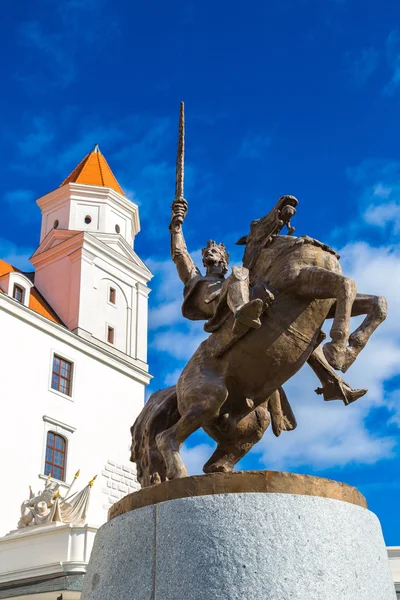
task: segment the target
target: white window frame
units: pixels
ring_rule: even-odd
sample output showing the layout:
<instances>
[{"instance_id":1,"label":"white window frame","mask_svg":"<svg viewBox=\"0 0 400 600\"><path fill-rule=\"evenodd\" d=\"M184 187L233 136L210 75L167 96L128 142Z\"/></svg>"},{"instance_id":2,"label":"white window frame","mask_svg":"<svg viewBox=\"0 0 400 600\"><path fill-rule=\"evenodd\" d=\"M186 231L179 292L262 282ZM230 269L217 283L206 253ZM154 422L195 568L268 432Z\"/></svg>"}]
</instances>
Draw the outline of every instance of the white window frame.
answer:
<instances>
[{"instance_id":1,"label":"white window frame","mask_svg":"<svg viewBox=\"0 0 400 600\"><path fill-rule=\"evenodd\" d=\"M25 304L24 302L26 293L26 289L19 283L13 283L12 294L12 298L18 302L23 305ZM18 288L22 293L22 300L18 300L15 296L15 289Z\"/></svg>"},{"instance_id":2,"label":"white window frame","mask_svg":"<svg viewBox=\"0 0 400 600\"><path fill-rule=\"evenodd\" d=\"M62 422L47 415L43 415L44 429L42 453L41 468L38 477L43 480L47 480L48 476L44 475L46 451L47 445L47 434L51 431L63 437L66 441L65 464L64 468L65 478L65 482L52 477L49 480L59 483L61 488L68 489L69 485L69 458L70 444L72 435L76 430L76 428L66 423Z\"/></svg>"},{"instance_id":3,"label":"white window frame","mask_svg":"<svg viewBox=\"0 0 400 600\"><path fill-rule=\"evenodd\" d=\"M117 287L114 283L114 285L109 284L107 288L107 303L111 306L115 308L117 308ZM112 288L115 292L115 303L112 303L110 300L110 291Z\"/></svg>"},{"instance_id":4,"label":"white window frame","mask_svg":"<svg viewBox=\"0 0 400 600\"><path fill-rule=\"evenodd\" d=\"M116 327L112 324L107 322L106 325L105 336L105 340L108 345L114 348L116 347ZM113 329L114 333L114 342L112 343L111 344L108 340L108 328L109 328Z\"/></svg>"},{"instance_id":5,"label":"white window frame","mask_svg":"<svg viewBox=\"0 0 400 600\"><path fill-rule=\"evenodd\" d=\"M74 394L76 371L76 362L70 357L63 352L61 352L55 349L51 349L51 356L49 374L49 380L48 385L49 391L61 397L70 401L74 401ZM54 357L55 355L71 363L71 370L70 395L65 394L59 391L52 388L52 377Z\"/></svg>"}]
</instances>

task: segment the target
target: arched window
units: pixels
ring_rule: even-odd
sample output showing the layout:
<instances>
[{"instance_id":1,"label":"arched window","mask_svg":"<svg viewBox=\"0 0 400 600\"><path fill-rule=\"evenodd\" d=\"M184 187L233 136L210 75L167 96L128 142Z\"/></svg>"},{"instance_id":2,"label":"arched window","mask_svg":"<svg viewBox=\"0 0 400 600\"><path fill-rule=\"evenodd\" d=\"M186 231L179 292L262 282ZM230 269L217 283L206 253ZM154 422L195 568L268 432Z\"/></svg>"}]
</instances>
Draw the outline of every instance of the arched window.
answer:
<instances>
[{"instance_id":1,"label":"arched window","mask_svg":"<svg viewBox=\"0 0 400 600\"><path fill-rule=\"evenodd\" d=\"M63 481L65 480L66 450L66 442L65 438L51 431L47 432L47 439L45 461L45 475L49 475L54 478Z\"/></svg>"}]
</instances>

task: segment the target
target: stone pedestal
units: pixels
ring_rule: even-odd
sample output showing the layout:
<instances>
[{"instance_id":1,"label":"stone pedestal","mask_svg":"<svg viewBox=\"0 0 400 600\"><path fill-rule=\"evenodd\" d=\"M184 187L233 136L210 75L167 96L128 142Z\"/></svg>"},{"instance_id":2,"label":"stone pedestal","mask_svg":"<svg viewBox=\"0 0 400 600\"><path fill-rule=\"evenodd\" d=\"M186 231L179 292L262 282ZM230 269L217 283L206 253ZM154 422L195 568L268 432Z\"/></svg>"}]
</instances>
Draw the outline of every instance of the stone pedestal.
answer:
<instances>
[{"instance_id":1,"label":"stone pedestal","mask_svg":"<svg viewBox=\"0 0 400 600\"><path fill-rule=\"evenodd\" d=\"M227 474L220 473L169 482L131 494L115 505L110 511L111 520L99 530L85 579L82 600L383 600L395 600L395 593L379 521L366 507L364 499L355 488L320 478L264 471Z\"/></svg>"}]
</instances>

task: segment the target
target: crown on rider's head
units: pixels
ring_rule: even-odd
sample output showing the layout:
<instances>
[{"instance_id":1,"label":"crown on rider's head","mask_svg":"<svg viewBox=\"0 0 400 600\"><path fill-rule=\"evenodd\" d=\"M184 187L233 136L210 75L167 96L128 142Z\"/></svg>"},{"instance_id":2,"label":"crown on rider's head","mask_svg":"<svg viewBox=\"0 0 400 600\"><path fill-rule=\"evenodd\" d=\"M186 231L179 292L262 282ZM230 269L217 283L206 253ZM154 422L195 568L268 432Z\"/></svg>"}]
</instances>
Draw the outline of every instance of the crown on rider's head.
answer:
<instances>
[{"instance_id":1,"label":"crown on rider's head","mask_svg":"<svg viewBox=\"0 0 400 600\"><path fill-rule=\"evenodd\" d=\"M226 250L226 246L222 243L217 244L214 240L208 240L206 247L202 249L202 254L203 258L207 249L212 248L216 248L221 257L221 261L223 265L225 273L228 269L229 258L230 258L229 252Z\"/></svg>"}]
</instances>

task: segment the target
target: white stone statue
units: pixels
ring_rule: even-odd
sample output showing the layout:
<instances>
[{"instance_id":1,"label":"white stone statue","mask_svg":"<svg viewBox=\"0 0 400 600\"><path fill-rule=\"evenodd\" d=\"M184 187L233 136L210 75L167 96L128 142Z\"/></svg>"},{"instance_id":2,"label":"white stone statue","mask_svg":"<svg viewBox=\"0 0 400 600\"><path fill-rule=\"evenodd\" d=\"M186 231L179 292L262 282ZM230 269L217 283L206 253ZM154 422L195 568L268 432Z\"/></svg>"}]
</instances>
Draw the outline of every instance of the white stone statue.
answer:
<instances>
[{"instance_id":1,"label":"white stone statue","mask_svg":"<svg viewBox=\"0 0 400 600\"><path fill-rule=\"evenodd\" d=\"M46 482L44 490L35 495L30 487L30 497L21 504L21 517L16 528L21 529L30 526L47 524L53 522L59 522L80 525L85 523L89 503L90 491L97 476L96 476L79 492L71 493L74 484L79 475L79 470L75 476L64 497L60 495L60 484L49 477Z\"/></svg>"}]
</instances>

